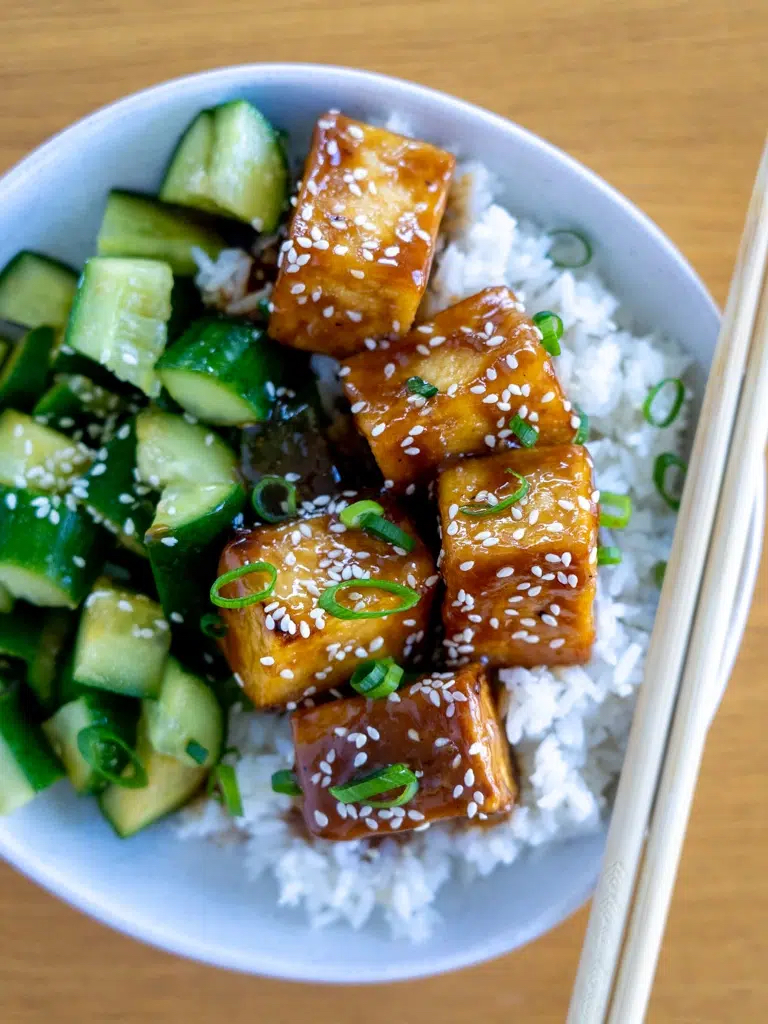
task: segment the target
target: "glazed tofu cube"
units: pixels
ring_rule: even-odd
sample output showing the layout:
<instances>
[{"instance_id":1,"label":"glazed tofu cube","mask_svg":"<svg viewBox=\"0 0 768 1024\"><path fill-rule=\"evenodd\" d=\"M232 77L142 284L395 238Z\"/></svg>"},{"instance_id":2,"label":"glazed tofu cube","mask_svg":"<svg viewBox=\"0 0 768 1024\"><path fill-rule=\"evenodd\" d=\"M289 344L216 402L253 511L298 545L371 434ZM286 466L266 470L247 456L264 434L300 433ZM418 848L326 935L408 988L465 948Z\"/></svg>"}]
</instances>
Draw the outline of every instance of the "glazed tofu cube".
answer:
<instances>
[{"instance_id":1,"label":"glazed tofu cube","mask_svg":"<svg viewBox=\"0 0 768 1024\"><path fill-rule=\"evenodd\" d=\"M518 793L508 744L499 726L491 689L484 668L476 664L451 672L427 675L385 699L349 698L293 713L292 722L298 780L303 792L303 814L310 833L330 840L347 840L415 829L444 818L481 817L510 809ZM375 809L363 802L343 804L331 793L331 789L395 763L403 763L417 775L420 788L405 806ZM391 799L396 793L379 796L379 800Z\"/></svg>"},{"instance_id":2,"label":"glazed tofu cube","mask_svg":"<svg viewBox=\"0 0 768 1024\"><path fill-rule=\"evenodd\" d=\"M427 283L455 160L452 155L425 142L400 136L335 113L323 114L317 124L289 234L279 257L280 272L271 298L270 334L283 344L340 357L362 349L366 339L405 333L412 324Z\"/></svg>"},{"instance_id":3,"label":"glazed tofu cube","mask_svg":"<svg viewBox=\"0 0 768 1024\"><path fill-rule=\"evenodd\" d=\"M237 609L220 610L229 630L220 642L224 654L252 702L259 707L293 705L304 698L347 682L358 662L387 655L408 660L417 649L427 628L434 589L439 579L432 557L419 539L409 555L361 531L345 528L330 504L331 513L258 528L243 533L225 547L218 570L221 574L251 562L267 561L277 568L277 582L268 600ZM406 612L390 614L384 617L343 619L321 611L317 600L327 588L345 579L368 578L394 581L419 592L420 602ZM338 602L365 612L397 607L398 597L376 589L351 587L338 592ZM226 597L244 596L264 586L264 574L245 576L223 589ZM388 517L415 537L410 522L390 503L384 508Z\"/></svg>"},{"instance_id":4,"label":"glazed tofu cube","mask_svg":"<svg viewBox=\"0 0 768 1024\"><path fill-rule=\"evenodd\" d=\"M484 657L493 665L524 666L585 663L589 658L595 634L593 608L595 594L598 519L597 492L593 490L591 458L585 446L571 445L518 450L462 462L440 474L438 489L443 543L442 571L446 586L443 612L449 663ZM527 495L494 515L469 514L461 509L484 510L514 494L522 483L515 474L520 474L528 484Z\"/></svg>"},{"instance_id":5,"label":"glazed tofu cube","mask_svg":"<svg viewBox=\"0 0 768 1024\"><path fill-rule=\"evenodd\" d=\"M367 439L383 475L398 491L435 476L437 468L453 458L519 446L519 442L508 423L516 414L539 430L538 446L571 442L580 420L564 396L551 361L534 326L509 288L489 288L438 314L431 322L417 326L404 340L350 357L340 372L359 429ZM408 381L416 377L439 389L431 398L412 393Z\"/></svg>"}]
</instances>

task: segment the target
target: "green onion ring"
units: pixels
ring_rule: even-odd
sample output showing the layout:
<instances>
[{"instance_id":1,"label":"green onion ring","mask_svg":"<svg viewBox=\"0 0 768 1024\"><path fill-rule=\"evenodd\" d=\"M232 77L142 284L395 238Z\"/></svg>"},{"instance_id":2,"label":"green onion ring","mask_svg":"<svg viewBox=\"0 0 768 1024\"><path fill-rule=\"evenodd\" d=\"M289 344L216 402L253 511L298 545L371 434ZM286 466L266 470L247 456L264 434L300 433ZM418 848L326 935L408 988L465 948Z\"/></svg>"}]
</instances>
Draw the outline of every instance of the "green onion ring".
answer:
<instances>
[{"instance_id":1,"label":"green onion ring","mask_svg":"<svg viewBox=\"0 0 768 1024\"><path fill-rule=\"evenodd\" d=\"M554 266L561 269L577 269L587 265L592 257L592 247L586 237L578 232L570 230L559 230L548 233L552 242L546 256L551 260Z\"/></svg>"},{"instance_id":2,"label":"green onion ring","mask_svg":"<svg viewBox=\"0 0 768 1024\"><path fill-rule=\"evenodd\" d=\"M650 389L642 407L645 420L651 425L658 428L665 428L671 425L678 417L685 399L685 387L681 379L669 377L664 379ZM672 384L675 389L675 396L669 412L666 417L659 419L654 415L653 406L658 395L666 386Z\"/></svg>"},{"instance_id":3,"label":"green onion ring","mask_svg":"<svg viewBox=\"0 0 768 1024\"><path fill-rule=\"evenodd\" d=\"M239 609L264 600L270 596L276 584L278 573L276 567L265 560L253 563L249 563L225 573L218 577L211 586L209 595L212 603L223 608ZM264 589L239 598L228 598L220 596L219 591L228 584L250 573L269 573L270 581Z\"/></svg>"},{"instance_id":4,"label":"green onion ring","mask_svg":"<svg viewBox=\"0 0 768 1024\"><path fill-rule=\"evenodd\" d=\"M209 781L209 793L218 788L222 801L229 814L235 817L243 816L243 805L235 770L231 765L220 763L212 771Z\"/></svg>"},{"instance_id":5,"label":"green onion ring","mask_svg":"<svg viewBox=\"0 0 768 1024\"><path fill-rule=\"evenodd\" d=\"M688 468L686 462L675 453L666 452L657 456L654 466L653 475L653 480L659 494L669 507L676 511L680 506L680 499L668 491L666 485L666 478L668 470L673 467L680 469L683 475L683 482Z\"/></svg>"},{"instance_id":6,"label":"green onion ring","mask_svg":"<svg viewBox=\"0 0 768 1024\"><path fill-rule=\"evenodd\" d=\"M397 665L391 657L382 659L365 661L358 665L350 680L350 684L357 693L370 699L382 699L398 689L403 677L404 671L401 666Z\"/></svg>"},{"instance_id":7,"label":"green onion ring","mask_svg":"<svg viewBox=\"0 0 768 1024\"><path fill-rule=\"evenodd\" d=\"M421 600L421 595L411 588L393 581L378 579L350 579L335 584L324 591L318 599L318 607L334 617L347 620L377 618L383 617L404 612L415 606ZM339 591L352 587L358 589L376 589L395 594L402 599L401 606L392 609L376 611L356 611L340 604L336 599L336 595Z\"/></svg>"},{"instance_id":8,"label":"green onion ring","mask_svg":"<svg viewBox=\"0 0 768 1024\"><path fill-rule=\"evenodd\" d=\"M599 546L597 550L597 565L619 565L622 560L622 554L620 548L613 546Z\"/></svg>"},{"instance_id":9,"label":"green onion ring","mask_svg":"<svg viewBox=\"0 0 768 1024\"><path fill-rule=\"evenodd\" d=\"M460 506L460 510L464 515L476 517L484 517L491 516L506 510L526 496L529 490L529 483L524 476L508 468L506 472L512 474L520 481L520 485L513 494L501 500L497 504L483 503Z\"/></svg>"},{"instance_id":10,"label":"green onion ring","mask_svg":"<svg viewBox=\"0 0 768 1024\"><path fill-rule=\"evenodd\" d=\"M360 518L360 525L365 532L374 536L383 541L401 549L408 553L412 551L415 546L415 539L409 534L403 530L395 523L383 516L372 513L364 513Z\"/></svg>"},{"instance_id":11,"label":"green onion ring","mask_svg":"<svg viewBox=\"0 0 768 1024\"><path fill-rule=\"evenodd\" d=\"M300 796L303 792L297 780L295 773L288 769L284 769L274 772L271 778L271 786L273 791L284 795L295 796Z\"/></svg>"},{"instance_id":12,"label":"green onion ring","mask_svg":"<svg viewBox=\"0 0 768 1024\"><path fill-rule=\"evenodd\" d=\"M563 334L564 328L562 320L558 315L548 310L537 312L532 318L532 321L539 331L541 336L540 340L542 345L549 355L556 356L561 354L560 338Z\"/></svg>"},{"instance_id":13,"label":"green onion ring","mask_svg":"<svg viewBox=\"0 0 768 1024\"><path fill-rule=\"evenodd\" d=\"M589 416L579 407L575 405L574 410L580 421L579 425L574 435L572 444L583 445L587 442L589 435Z\"/></svg>"},{"instance_id":14,"label":"green onion ring","mask_svg":"<svg viewBox=\"0 0 768 1024\"><path fill-rule=\"evenodd\" d=\"M626 527L630 520L632 513L632 502L630 496L607 491L601 491L600 502L600 526L611 529L618 529ZM613 508L615 511L608 510Z\"/></svg>"},{"instance_id":15,"label":"green onion ring","mask_svg":"<svg viewBox=\"0 0 768 1024\"><path fill-rule=\"evenodd\" d=\"M119 736L103 723L82 728L77 735L77 746L82 757L94 771L108 781L123 788L135 789L147 787L148 781L146 770L133 749ZM124 754L128 762L119 772L113 771L109 764L116 766L119 762L119 753ZM133 770L128 776L122 773L129 764ZM109 763L104 763L108 757Z\"/></svg>"},{"instance_id":16,"label":"green onion ring","mask_svg":"<svg viewBox=\"0 0 768 1024\"><path fill-rule=\"evenodd\" d=\"M418 376L412 376L407 379L406 383L406 387L409 393L413 395L417 395L426 398L434 397L440 391L437 387Z\"/></svg>"},{"instance_id":17,"label":"green onion ring","mask_svg":"<svg viewBox=\"0 0 768 1024\"><path fill-rule=\"evenodd\" d=\"M212 638L219 639L226 635L228 629L228 625L220 616L215 613L207 613L201 617L200 622L201 631L207 636Z\"/></svg>"},{"instance_id":18,"label":"green onion ring","mask_svg":"<svg viewBox=\"0 0 768 1024\"><path fill-rule=\"evenodd\" d=\"M529 424L518 415L515 415L509 422L509 427L512 432L524 447L529 448L533 447L538 439L539 433L538 429Z\"/></svg>"},{"instance_id":19,"label":"green onion ring","mask_svg":"<svg viewBox=\"0 0 768 1024\"><path fill-rule=\"evenodd\" d=\"M185 752L189 757L199 765L204 765L209 755L209 750L193 739L186 744Z\"/></svg>"},{"instance_id":20,"label":"green onion ring","mask_svg":"<svg viewBox=\"0 0 768 1024\"><path fill-rule=\"evenodd\" d=\"M363 802L377 808L400 806L413 799L419 787L418 778L405 764L397 763L379 769L369 774L350 781L341 785L328 787L330 794L340 802L346 804ZM405 787L404 791L398 796L390 800L375 802L368 798Z\"/></svg>"},{"instance_id":21,"label":"green onion ring","mask_svg":"<svg viewBox=\"0 0 768 1024\"><path fill-rule=\"evenodd\" d=\"M378 502L371 500L360 500L344 508L339 514L339 518L342 523L349 528L359 528L361 525L361 517L366 514L375 514L380 515L384 513L384 508Z\"/></svg>"},{"instance_id":22,"label":"green onion ring","mask_svg":"<svg viewBox=\"0 0 768 1024\"><path fill-rule=\"evenodd\" d=\"M259 517L267 523L278 523L295 517L297 510L297 490L295 484L280 476L274 475L268 475L262 477L254 487L251 497L252 506ZM282 511L276 513L267 508L264 501L264 492L271 488L282 488L286 496L280 500Z\"/></svg>"}]
</instances>

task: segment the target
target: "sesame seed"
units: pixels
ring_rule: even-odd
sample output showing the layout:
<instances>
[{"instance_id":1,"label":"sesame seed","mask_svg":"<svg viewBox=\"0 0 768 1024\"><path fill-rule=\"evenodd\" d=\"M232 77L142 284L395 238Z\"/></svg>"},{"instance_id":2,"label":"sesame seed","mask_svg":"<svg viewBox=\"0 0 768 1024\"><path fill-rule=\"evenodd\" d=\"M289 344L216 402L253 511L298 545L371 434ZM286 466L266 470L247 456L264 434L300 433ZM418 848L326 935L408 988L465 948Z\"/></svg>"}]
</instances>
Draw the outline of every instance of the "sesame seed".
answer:
<instances>
[{"instance_id":1,"label":"sesame seed","mask_svg":"<svg viewBox=\"0 0 768 1024\"><path fill-rule=\"evenodd\" d=\"M461 571L469 571L473 568L475 564L473 560L467 560L469 561L462 562L459 566Z\"/></svg>"},{"instance_id":2,"label":"sesame seed","mask_svg":"<svg viewBox=\"0 0 768 1024\"><path fill-rule=\"evenodd\" d=\"M510 576L514 575L514 569L511 567L503 567L497 571L496 576L501 579L510 577Z\"/></svg>"},{"instance_id":3,"label":"sesame seed","mask_svg":"<svg viewBox=\"0 0 768 1024\"><path fill-rule=\"evenodd\" d=\"M285 679L293 679L294 675L293 670L287 668L280 671L280 676Z\"/></svg>"},{"instance_id":4,"label":"sesame seed","mask_svg":"<svg viewBox=\"0 0 768 1024\"><path fill-rule=\"evenodd\" d=\"M322 812L316 809L314 811L314 817L317 824L321 827L325 827L328 825L329 821L328 817Z\"/></svg>"},{"instance_id":5,"label":"sesame seed","mask_svg":"<svg viewBox=\"0 0 768 1024\"><path fill-rule=\"evenodd\" d=\"M365 764L368 758L367 754L363 751L361 751L354 757L353 765L355 768L360 767Z\"/></svg>"},{"instance_id":6,"label":"sesame seed","mask_svg":"<svg viewBox=\"0 0 768 1024\"><path fill-rule=\"evenodd\" d=\"M463 786L459 784L454 787L453 794L453 799L458 799L462 794L464 790Z\"/></svg>"},{"instance_id":7,"label":"sesame seed","mask_svg":"<svg viewBox=\"0 0 768 1024\"><path fill-rule=\"evenodd\" d=\"M468 753L470 756L474 756L480 754L483 748L482 744L478 740L469 747Z\"/></svg>"}]
</instances>

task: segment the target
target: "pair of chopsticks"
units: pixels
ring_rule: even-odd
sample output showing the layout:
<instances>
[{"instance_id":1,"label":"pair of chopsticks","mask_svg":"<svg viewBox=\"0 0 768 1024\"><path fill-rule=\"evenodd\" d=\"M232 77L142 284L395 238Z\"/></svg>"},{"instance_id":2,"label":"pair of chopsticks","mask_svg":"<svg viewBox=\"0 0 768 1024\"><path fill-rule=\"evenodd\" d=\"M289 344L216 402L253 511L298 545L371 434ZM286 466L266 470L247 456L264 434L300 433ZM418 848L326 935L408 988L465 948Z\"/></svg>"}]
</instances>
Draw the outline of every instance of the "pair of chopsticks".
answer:
<instances>
[{"instance_id":1,"label":"pair of chopsticks","mask_svg":"<svg viewBox=\"0 0 768 1024\"><path fill-rule=\"evenodd\" d=\"M740 581L740 570L750 528L754 487L768 434L768 141L762 154L717 345L701 409L677 525L609 829L601 875L598 882L567 1019L568 1024L640 1024L645 1018L711 715L721 683L722 659Z\"/></svg>"}]
</instances>

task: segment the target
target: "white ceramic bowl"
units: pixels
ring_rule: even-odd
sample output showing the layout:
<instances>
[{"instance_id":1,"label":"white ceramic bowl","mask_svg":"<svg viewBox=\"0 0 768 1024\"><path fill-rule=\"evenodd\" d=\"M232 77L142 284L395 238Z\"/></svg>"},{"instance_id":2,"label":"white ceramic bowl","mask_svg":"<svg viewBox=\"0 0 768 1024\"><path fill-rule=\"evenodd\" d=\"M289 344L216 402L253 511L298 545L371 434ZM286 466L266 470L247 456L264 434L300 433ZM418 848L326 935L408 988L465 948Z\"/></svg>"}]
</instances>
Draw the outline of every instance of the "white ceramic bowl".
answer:
<instances>
[{"instance_id":1,"label":"white ceramic bowl","mask_svg":"<svg viewBox=\"0 0 768 1024\"><path fill-rule=\"evenodd\" d=\"M700 280L662 233L629 202L565 154L506 120L443 94L367 72L307 65L255 65L214 71L169 82L127 98L79 122L39 148L0 181L0 266L20 248L34 248L79 265L92 252L105 198L111 186L156 190L175 140L198 110L240 95L251 99L276 123L288 130L295 144L306 147L314 119L329 106L365 118L384 119L394 110L406 115L418 136L460 149L487 163L505 182L508 205L547 227L580 227L594 242L597 264L641 325L658 327L678 338L694 354L704 379L713 354L720 315ZM222 966L279 977L317 981L384 981L430 974L464 966L510 951L554 926L586 900L596 880L603 843L601 835L554 846L470 886L450 884L438 902L446 923L429 943L415 948L390 940L380 925L354 935L340 926L319 934L309 930L300 911L277 908L273 882L248 883L237 853L198 842L177 842L165 823L130 841L116 840L91 801L80 799L63 783L0 825L0 851L15 866L48 889L108 924L171 951ZM723 675L726 680L742 633L755 578L763 523L764 478L756 474L752 536Z\"/></svg>"}]
</instances>

